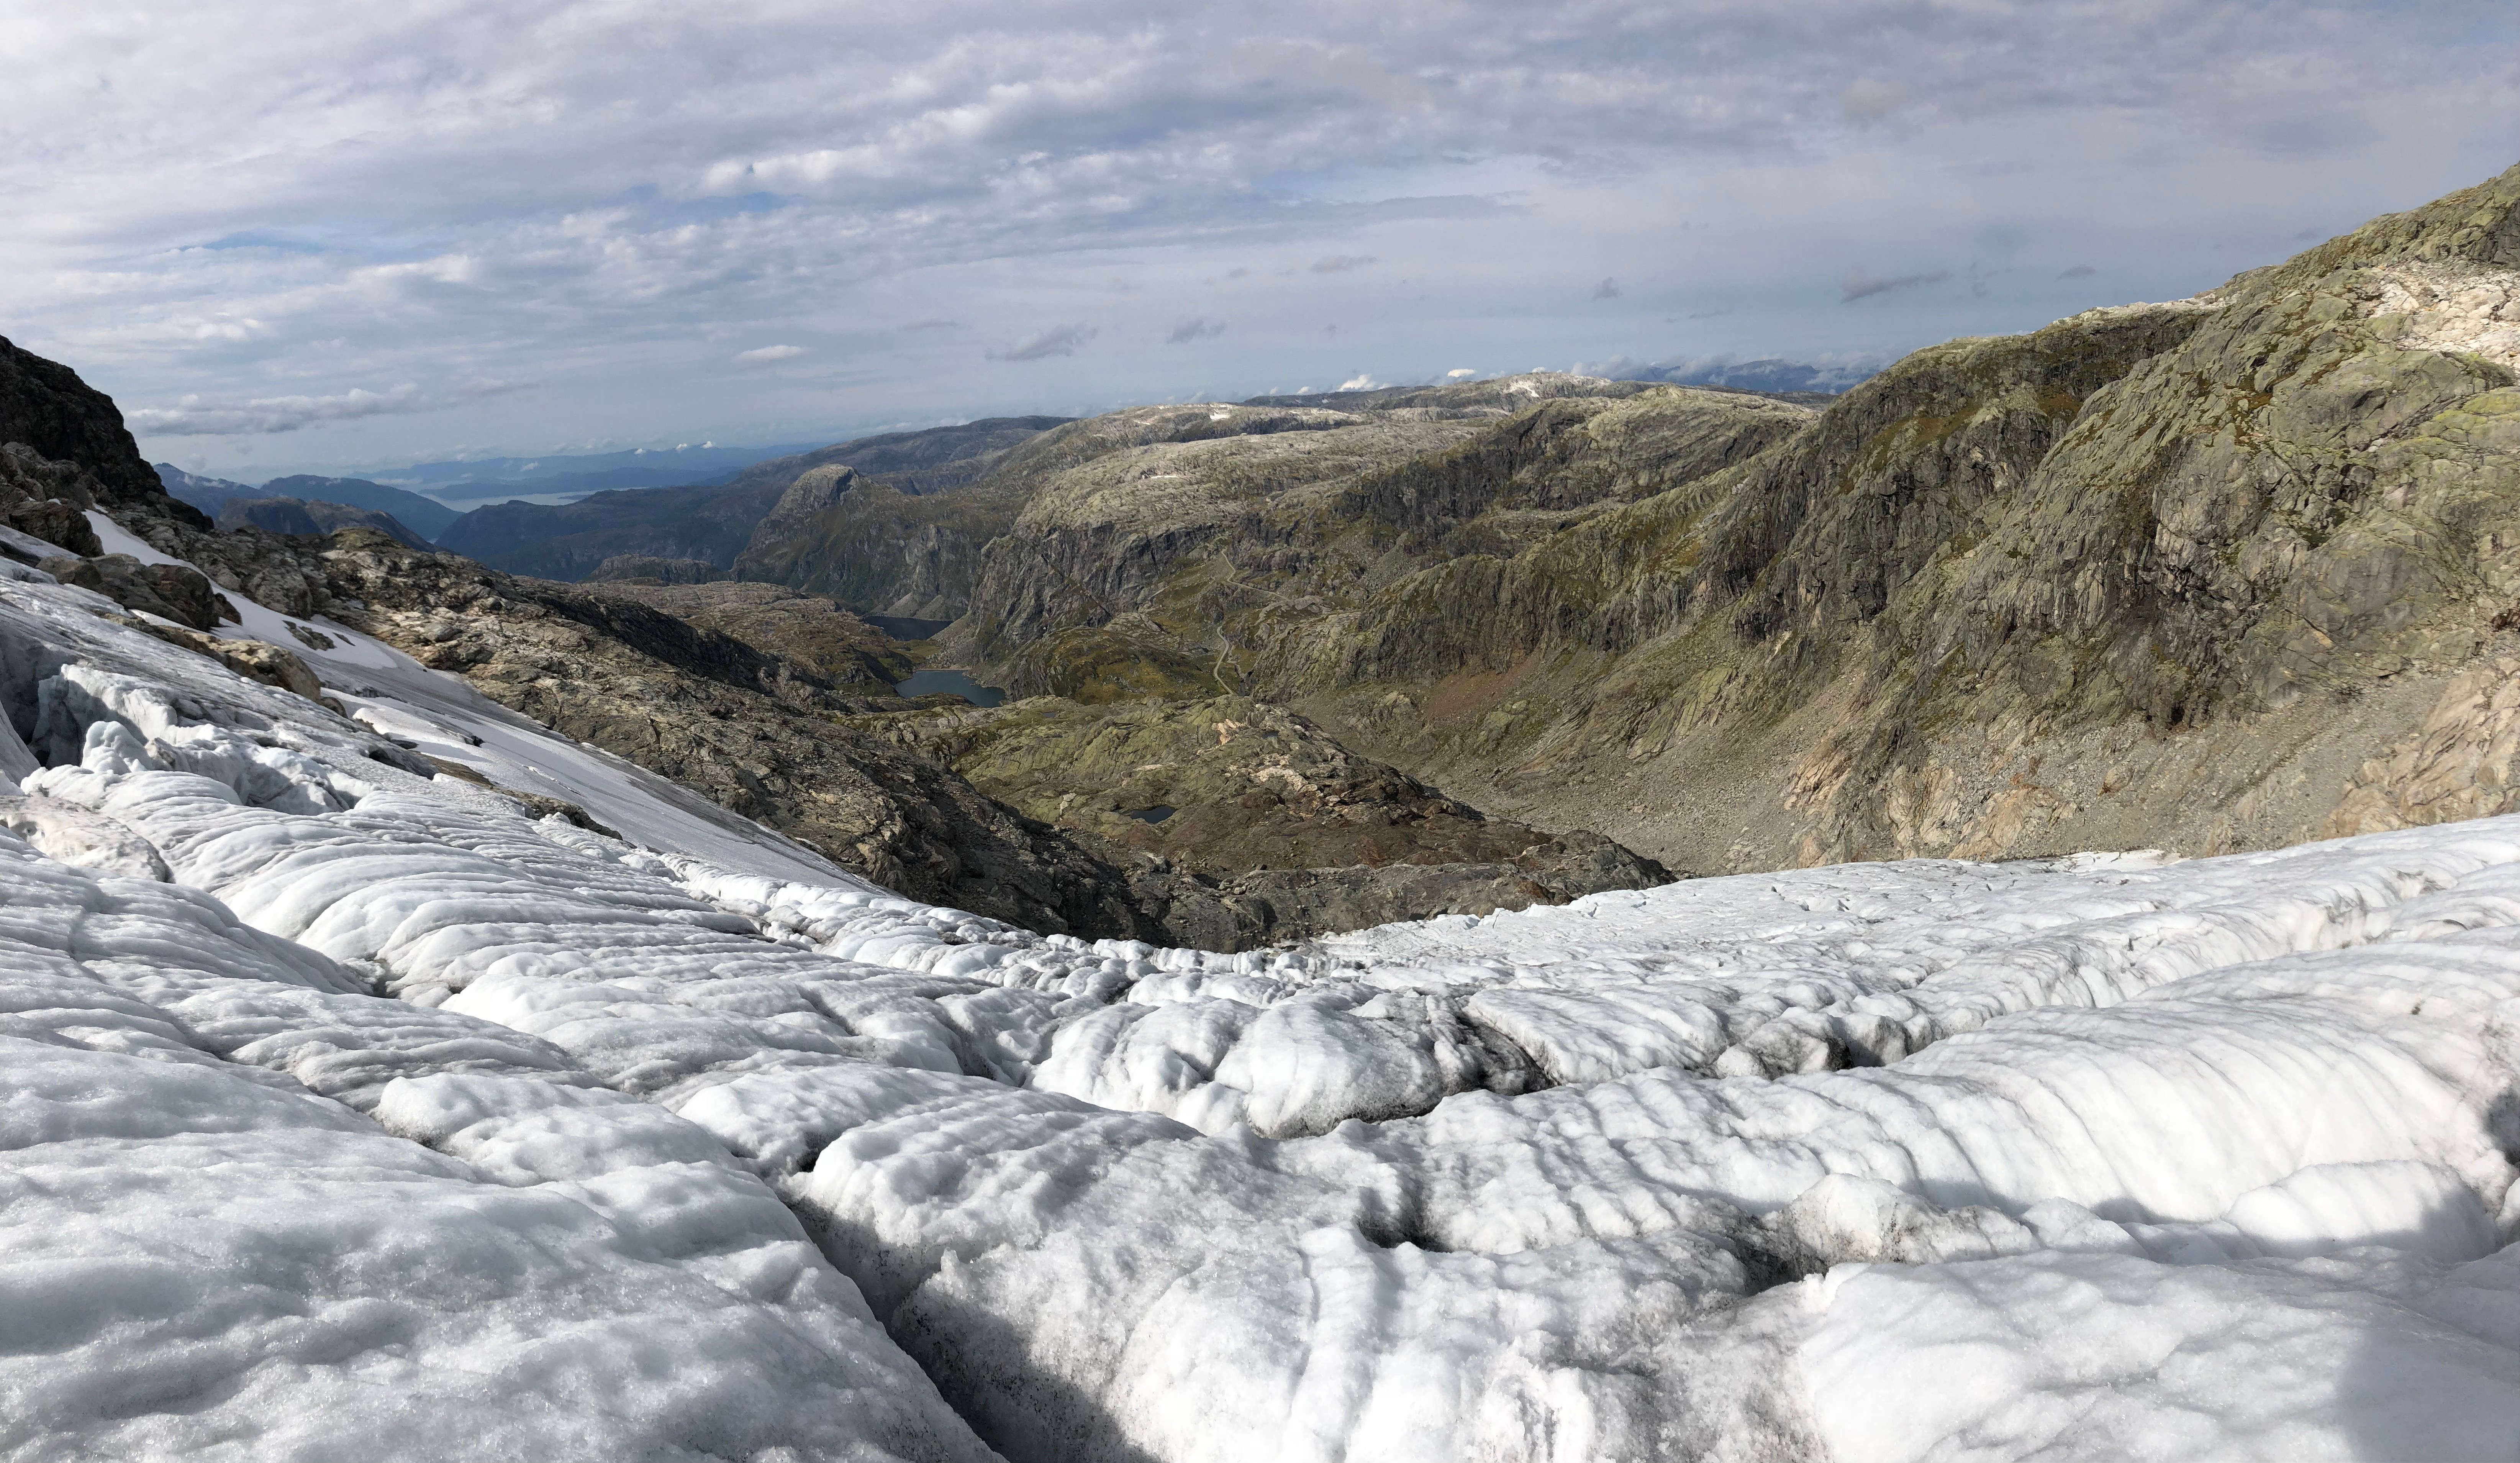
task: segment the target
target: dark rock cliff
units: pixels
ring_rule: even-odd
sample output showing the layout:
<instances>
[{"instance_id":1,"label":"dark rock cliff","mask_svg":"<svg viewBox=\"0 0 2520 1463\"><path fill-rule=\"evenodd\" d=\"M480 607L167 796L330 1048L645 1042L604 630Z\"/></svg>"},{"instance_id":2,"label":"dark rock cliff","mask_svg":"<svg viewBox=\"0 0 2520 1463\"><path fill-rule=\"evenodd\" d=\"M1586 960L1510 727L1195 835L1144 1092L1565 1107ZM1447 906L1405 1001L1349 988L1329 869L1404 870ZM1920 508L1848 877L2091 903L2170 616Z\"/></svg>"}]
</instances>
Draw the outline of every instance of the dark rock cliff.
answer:
<instances>
[{"instance_id":1,"label":"dark rock cliff","mask_svg":"<svg viewBox=\"0 0 2520 1463\"><path fill-rule=\"evenodd\" d=\"M46 459L75 463L92 476L99 488L97 497L104 506L137 505L164 496L157 475L141 455L112 399L83 382L71 368L27 352L0 338L0 442L22 442Z\"/></svg>"}]
</instances>

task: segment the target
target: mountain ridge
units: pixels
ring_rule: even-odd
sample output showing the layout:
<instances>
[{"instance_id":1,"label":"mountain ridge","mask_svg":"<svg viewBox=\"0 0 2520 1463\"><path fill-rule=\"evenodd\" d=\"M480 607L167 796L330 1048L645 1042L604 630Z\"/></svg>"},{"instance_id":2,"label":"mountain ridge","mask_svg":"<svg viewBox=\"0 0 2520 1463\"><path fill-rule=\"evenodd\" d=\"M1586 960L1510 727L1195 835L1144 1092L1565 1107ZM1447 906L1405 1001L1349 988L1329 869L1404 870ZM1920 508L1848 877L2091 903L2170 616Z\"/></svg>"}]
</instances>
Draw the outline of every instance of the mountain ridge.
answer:
<instances>
[{"instance_id":1,"label":"mountain ridge","mask_svg":"<svg viewBox=\"0 0 2520 1463\"><path fill-rule=\"evenodd\" d=\"M1180 485L1052 479L988 560L950 650L1018 690L1190 697L1224 684L1298 708L1354 745L1506 816L1598 828L1666 861L1705 872L1927 853L2010 856L2160 844L2199 852L2295 843L2327 830L2366 761L2389 765L2478 654L2520 651L2496 619L2520 481L2510 453L2518 170L2237 278L2194 300L2089 311L2024 336L1957 342L1909 355L1742 460L1659 461L1666 480L1564 509L1510 498L1513 454L1444 468L1442 453L1390 469L1414 528L1353 491L1323 510L1263 484L1255 508L1189 532ZM1567 443L1549 477L1607 471L1615 457L1536 403L1515 429ZM2482 723L2464 732L2471 807L2501 807ZM1670 410L1640 390L1593 414ZM2407 797L2373 791L2357 805L2412 808Z\"/></svg>"}]
</instances>

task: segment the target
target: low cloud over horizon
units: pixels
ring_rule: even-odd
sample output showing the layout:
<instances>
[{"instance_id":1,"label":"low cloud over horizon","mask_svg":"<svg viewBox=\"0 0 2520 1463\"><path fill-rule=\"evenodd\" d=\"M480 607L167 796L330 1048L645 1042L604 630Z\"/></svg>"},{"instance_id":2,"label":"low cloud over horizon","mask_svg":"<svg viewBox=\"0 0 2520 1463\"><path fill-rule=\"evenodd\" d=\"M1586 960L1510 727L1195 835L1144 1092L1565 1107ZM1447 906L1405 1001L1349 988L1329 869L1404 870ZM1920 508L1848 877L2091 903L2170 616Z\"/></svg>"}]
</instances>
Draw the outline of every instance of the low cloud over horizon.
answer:
<instances>
[{"instance_id":1,"label":"low cloud over horizon","mask_svg":"<svg viewBox=\"0 0 2520 1463\"><path fill-rule=\"evenodd\" d=\"M476 383L434 396L423 392L416 384L404 383L382 392L355 389L331 396L289 395L224 403L189 394L169 408L123 407L126 424L137 437L209 436L288 434L320 424L357 421L365 418L439 411L526 389L514 383Z\"/></svg>"},{"instance_id":2,"label":"low cloud over horizon","mask_svg":"<svg viewBox=\"0 0 2520 1463\"><path fill-rule=\"evenodd\" d=\"M2094 304L2181 296L2520 162L2520 12L2439 0L2364 9L2296 0L2157 0L2138 24L2099 0L1923 8L1873 0L1535 9L1490 0L1372 10L1301 0L1256 28L1246 8L956 0L907 11L637 0L418 0L390 11L291 0L42 8L12 20L13 97L0 171L15 224L0 246L0 333L113 393L145 446L179 439L212 470L439 457L459 443L831 439L881 424L1432 379L1468 360L1801 363L1884 359L1955 336L2025 329Z\"/></svg>"}]
</instances>

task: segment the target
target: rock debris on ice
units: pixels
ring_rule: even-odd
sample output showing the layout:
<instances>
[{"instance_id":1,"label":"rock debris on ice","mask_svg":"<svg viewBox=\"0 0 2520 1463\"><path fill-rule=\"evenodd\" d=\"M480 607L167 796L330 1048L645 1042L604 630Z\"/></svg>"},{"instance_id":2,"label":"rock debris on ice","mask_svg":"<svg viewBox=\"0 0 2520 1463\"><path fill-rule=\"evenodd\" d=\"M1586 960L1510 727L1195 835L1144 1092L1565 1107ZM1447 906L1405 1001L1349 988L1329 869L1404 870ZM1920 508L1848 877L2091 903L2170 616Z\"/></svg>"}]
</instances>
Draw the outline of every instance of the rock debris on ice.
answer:
<instances>
[{"instance_id":1,"label":"rock debris on ice","mask_svg":"<svg viewBox=\"0 0 2520 1463\"><path fill-rule=\"evenodd\" d=\"M1478 920L1448 918L1238 957L1041 936L872 889L787 841L506 713L347 630L314 663L347 716L106 619L96 597L20 570L0 585L0 1456L1318 1459L2508 1454L2520 1394L2520 819L2484 820L2227 858L1899 863L1708 880ZM443 765L579 805L622 838L544 817Z\"/></svg>"}]
</instances>

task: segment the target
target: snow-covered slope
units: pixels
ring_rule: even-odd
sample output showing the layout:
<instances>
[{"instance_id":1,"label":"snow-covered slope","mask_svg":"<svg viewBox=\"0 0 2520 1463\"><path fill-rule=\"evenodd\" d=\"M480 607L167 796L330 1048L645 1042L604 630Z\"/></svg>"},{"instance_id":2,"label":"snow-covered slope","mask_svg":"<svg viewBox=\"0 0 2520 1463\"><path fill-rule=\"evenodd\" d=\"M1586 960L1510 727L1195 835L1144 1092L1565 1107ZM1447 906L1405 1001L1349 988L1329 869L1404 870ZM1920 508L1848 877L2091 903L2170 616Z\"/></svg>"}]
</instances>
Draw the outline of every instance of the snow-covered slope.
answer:
<instances>
[{"instance_id":1,"label":"snow-covered slope","mask_svg":"<svg viewBox=\"0 0 2520 1463\"><path fill-rule=\"evenodd\" d=\"M248 625L315 663L352 720L99 617L104 602L18 570L0 589L0 771L22 788L0 818L0 1456L362 1456L1328 1459L2325 1455L2508 1456L2520 1414L2520 820L2486 820L2226 859L1885 864L1707 881L1477 921L1451 918L1241 957L1042 937L867 888L797 846L503 711L338 625ZM520 790L568 799L628 837L608 839L428 767L394 739Z\"/></svg>"}]
</instances>

